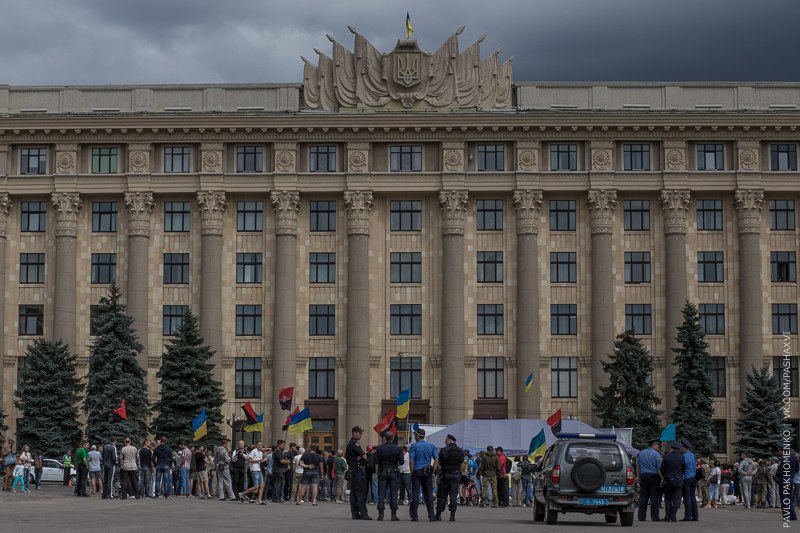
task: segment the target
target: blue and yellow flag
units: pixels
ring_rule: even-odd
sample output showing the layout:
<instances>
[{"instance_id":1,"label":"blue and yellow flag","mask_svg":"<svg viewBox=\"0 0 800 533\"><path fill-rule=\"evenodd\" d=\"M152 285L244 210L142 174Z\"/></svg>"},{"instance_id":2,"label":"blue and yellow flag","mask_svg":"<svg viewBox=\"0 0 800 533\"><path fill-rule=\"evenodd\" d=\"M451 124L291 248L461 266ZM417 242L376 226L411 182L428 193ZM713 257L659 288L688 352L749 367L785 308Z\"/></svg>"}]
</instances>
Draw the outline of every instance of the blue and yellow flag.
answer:
<instances>
[{"instance_id":1,"label":"blue and yellow flag","mask_svg":"<svg viewBox=\"0 0 800 533\"><path fill-rule=\"evenodd\" d=\"M263 413L256 415L256 421L251 424L245 425L244 432L248 433L259 432L259 433L263 431Z\"/></svg>"},{"instance_id":2,"label":"blue and yellow flag","mask_svg":"<svg viewBox=\"0 0 800 533\"><path fill-rule=\"evenodd\" d=\"M192 427L194 434L194 441L200 440L203 436L207 435L207 419L206 412L205 408L202 408L201 412L198 416L193 419L192 423Z\"/></svg>"},{"instance_id":3,"label":"blue and yellow flag","mask_svg":"<svg viewBox=\"0 0 800 533\"><path fill-rule=\"evenodd\" d=\"M414 30L412 26L410 16L407 10L406 25L406 36L407 40L412 34Z\"/></svg>"},{"instance_id":4,"label":"blue and yellow flag","mask_svg":"<svg viewBox=\"0 0 800 533\"><path fill-rule=\"evenodd\" d=\"M307 407L290 417L290 422L288 426L288 434L302 433L305 431L312 429L312 421L310 415L309 407Z\"/></svg>"},{"instance_id":5,"label":"blue and yellow flag","mask_svg":"<svg viewBox=\"0 0 800 533\"><path fill-rule=\"evenodd\" d=\"M400 392L397 397L397 403L396 418L401 419L405 419L408 415L410 404L410 387Z\"/></svg>"},{"instance_id":6,"label":"blue and yellow flag","mask_svg":"<svg viewBox=\"0 0 800 533\"><path fill-rule=\"evenodd\" d=\"M531 372L525 381L524 392L528 393L531 389L533 384L533 372Z\"/></svg>"},{"instance_id":7,"label":"blue and yellow flag","mask_svg":"<svg viewBox=\"0 0 800 533\"><path fill-rule=\"evenodd\" d=\"M538 456L544 456L547 448L544 429L542 429L537 435L533 437L530 443L529 448L529 458L532 463L535 462L535 458Z\"/></svg>"}]
</instances>

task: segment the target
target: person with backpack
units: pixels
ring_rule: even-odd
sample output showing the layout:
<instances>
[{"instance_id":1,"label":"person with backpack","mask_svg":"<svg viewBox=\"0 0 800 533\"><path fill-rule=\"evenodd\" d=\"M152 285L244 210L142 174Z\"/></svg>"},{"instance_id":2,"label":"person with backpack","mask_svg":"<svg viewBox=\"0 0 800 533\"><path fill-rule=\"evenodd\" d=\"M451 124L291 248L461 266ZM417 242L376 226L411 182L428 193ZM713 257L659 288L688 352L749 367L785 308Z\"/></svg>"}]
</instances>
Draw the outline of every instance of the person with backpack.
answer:
<instances>
[{"instance_id":1,"label":"person with backpack","mask_svg":"<svg viewBox=\"0 0 800 533\"><path fill-rule=\"evenodd\" d=\"M721 470L719 461L716 461L708 474L709 506L715 508L718 506L721 475Z\"/></svg>"}]
</instances>

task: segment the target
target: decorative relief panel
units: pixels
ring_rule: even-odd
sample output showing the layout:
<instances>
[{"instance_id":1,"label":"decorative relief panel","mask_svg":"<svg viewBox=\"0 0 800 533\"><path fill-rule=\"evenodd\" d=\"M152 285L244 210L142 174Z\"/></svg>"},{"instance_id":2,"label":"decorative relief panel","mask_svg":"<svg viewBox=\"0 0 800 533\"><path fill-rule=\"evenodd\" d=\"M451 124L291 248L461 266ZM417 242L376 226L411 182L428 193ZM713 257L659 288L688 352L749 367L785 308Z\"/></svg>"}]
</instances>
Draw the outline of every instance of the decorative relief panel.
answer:
<instances>
[{"instance_id":1,"label":"decorative relief panel","mask_svg":"<svg viewBox=\"0 0 800 533\"><path fill-rule=\"evenodd\" d=\"M202 172L213 173L221 172L222 168L222 144L212 146L204 145L202 147Z\"/></svg>"},{"instance_id":2,"label":"decorative relief panel","mask_svg":"<svg viewBox=\"0 0 800 533\"><path fill-rule=\"evenodd\" d=\"M609 170L611 166L611 158L610 151L605 149L592 149L592 170Z\"/></svg>"},{"instance_id":3,"label":"decorative relief panel","mask_svg":"<svg viewBox=\"0 0 800 533\"><path fill-rule=\"evenodd\" d=\"M749 148L740 149L739 154L739 170L758 170L758 158L757 151Z\"/></svg>"},{"instance_id":4,"label":"decorative relief panel","mask_svg":"<svg viewBox=\"0 0 800 533\"><path fill-rule=\"evenodd\" d=\"M669 149L666 153L666 158L667 168L670 170L685 170L685 156L683 150L675 149Z\"/></svg>"},{"instance_id":5,"label":"decorative relief panel","mask_svg":"<svg viewBox=\"0 0 800 533\"><path fill-rule=\"evenodd\" d=\"M275 167L278 172L290 173L296 171L295 162L295 155L293 151L282 149L284 150L277 150L275 154Z\"/></svg>"},{"instance_id":6,"label":"decorative relief panel","mask_svg":"<svg viewBox=\"0 0 800 533\"><path fill-rule=\"evenodd\" d=\"M368 165L369 143L349 143L347 146L347 151L348 155L347 160L347 172L352 173L360 173L368 171Z\"/></svg>"},{"instance_id":7,"label":"decorative relief panel","mask_svg":"<svg viewBox=\"0 0 800 533\"><path fill-rule=\"evenodd\" d=\"M128 147L128 173L137 174L149 173L151 171L150 162L150 152L151 148L149 144L130 144Z\"/></svg>"},{"instance_id":8,"label":"decorative relief panel","mask_svg":"<svg viewBox=\"0 0 800 533\"><path fill-rule=\"evenodd\" d=\"M534 171L538 170L537 152L534 149L522 149L518 152L517 167L518 171Z\"/></svg>"},{"instance_id":9,"label":"decorative relief panel","mask_svg":"<svg viewBox=\"0 0 800 533\"><path fill-rule=\"evenodd\" d=\"M56 161L56 168L58 174L72 174L76 173L76 154L71 152L63 152L57 154Z\"/></svg>"}]
</instances>

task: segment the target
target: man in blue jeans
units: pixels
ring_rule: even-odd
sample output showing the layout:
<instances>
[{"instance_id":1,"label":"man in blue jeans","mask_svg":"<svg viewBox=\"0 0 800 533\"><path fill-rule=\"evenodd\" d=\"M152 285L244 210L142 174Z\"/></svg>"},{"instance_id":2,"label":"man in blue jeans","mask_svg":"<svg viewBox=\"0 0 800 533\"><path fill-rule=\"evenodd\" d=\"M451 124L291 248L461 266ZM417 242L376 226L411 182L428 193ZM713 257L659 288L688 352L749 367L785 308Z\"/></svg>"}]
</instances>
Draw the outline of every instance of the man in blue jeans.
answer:
<instances>
[{"instance_id":1,"label":"man in blue jeans","mask_svg":"<svg viewBox=\"0 0 800 533\"><path fill-rule=\"evenodd\" d=\"M683 485L684 517L682 521L699 521L698 505L695 497L697 464L696 457L690 450L691 444L685 437L680 440L681 448L681 452L685 461L685 468L683 478Z\"/></svg>"},{"instance_id":2,"label":"man in blue jeans","mask_svg":"<svg viewBox=\"0 0 800 533\"><path fill-rule=\"evenodd\" d=\"M433 495L433 470L436 459L436 447L425 440L425 430L421 428L414 433L416 442L409 447L409 465L412 471L412 495L410 507L410 515L411 521L418 521L418 511L420 488L422 489L428 514L429 520L434 522L435 514Z\"/></svg>"},{"instance_id":3,"label":"man in blue jeans","mask_svg":"<svg viewBox=\"0 0 800 533\"><path fill-rule=\"evenodd\" d=\"M272 459L273 463L272 472L272 501L275 503L281 503L284 492L284 485L285 475L288 470L290 460L284 455L285 445L285 440L278 440L276 448L273 450Z\"/></svg>"},{"instance_id":4,"label":"man in blue jeans","mask_svg":"<svg viewBox=\"0 0 800 533\"><path fill-rule=\"evenodd\" d=\"M154 451L156 467L156 481L155 486L156 498L159 494L163 494L165 499L170 497L172 485L172 476L171 469L173 461L173 451L167 444L166 439L162 437L161 442ZM163 482L163 492L160 488Z\"/></svg>"}]
</instances>

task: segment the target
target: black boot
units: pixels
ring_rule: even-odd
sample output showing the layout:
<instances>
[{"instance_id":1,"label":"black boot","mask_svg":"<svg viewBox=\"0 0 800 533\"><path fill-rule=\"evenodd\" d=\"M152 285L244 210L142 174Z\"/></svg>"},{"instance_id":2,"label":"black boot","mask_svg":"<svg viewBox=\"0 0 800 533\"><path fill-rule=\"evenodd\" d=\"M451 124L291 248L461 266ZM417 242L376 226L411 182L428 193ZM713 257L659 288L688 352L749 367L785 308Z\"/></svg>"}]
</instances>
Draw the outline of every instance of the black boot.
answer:
<instances>
[{"instance_id":1,"label":"black boot","mask_svg":"<svg viewBox=\"0 0 800 533\"><path fill-rule=\"evenodd\" d=\"M383 510L379 510L377 520L379 521L383 521L384 519L384 512Z\"/></svg>"},{"instance_id":2,"label":"black boot","mask_svg":"<svg viewBox=\"0 0 800 533\"><path fill-rule=\"evenodd\" d=\"M450 517L449 521L455 521L455 517L456 511L451 511L450 513Z\"/></svg>"},{"instance_id":3,"label":"black boot","mask_svg":"<svg viewBox=\"0 0 800 533\"><path fill-rule=\"evenodd\" d=\"M397 515L397 511L396 509L392 509L391 512L391 521L398 521L400 520Z\"/></svg>"},{"instance_id":4,"label":"black boot","mask_svg":"<svg viewBox=\"0 0 800 533\"><path fill-rule=\"evenodd\" d=\"M441 521L441 512L439 511L437 511L435 516L433 519L433 521Z\"/></svg>"}]
</instances>

